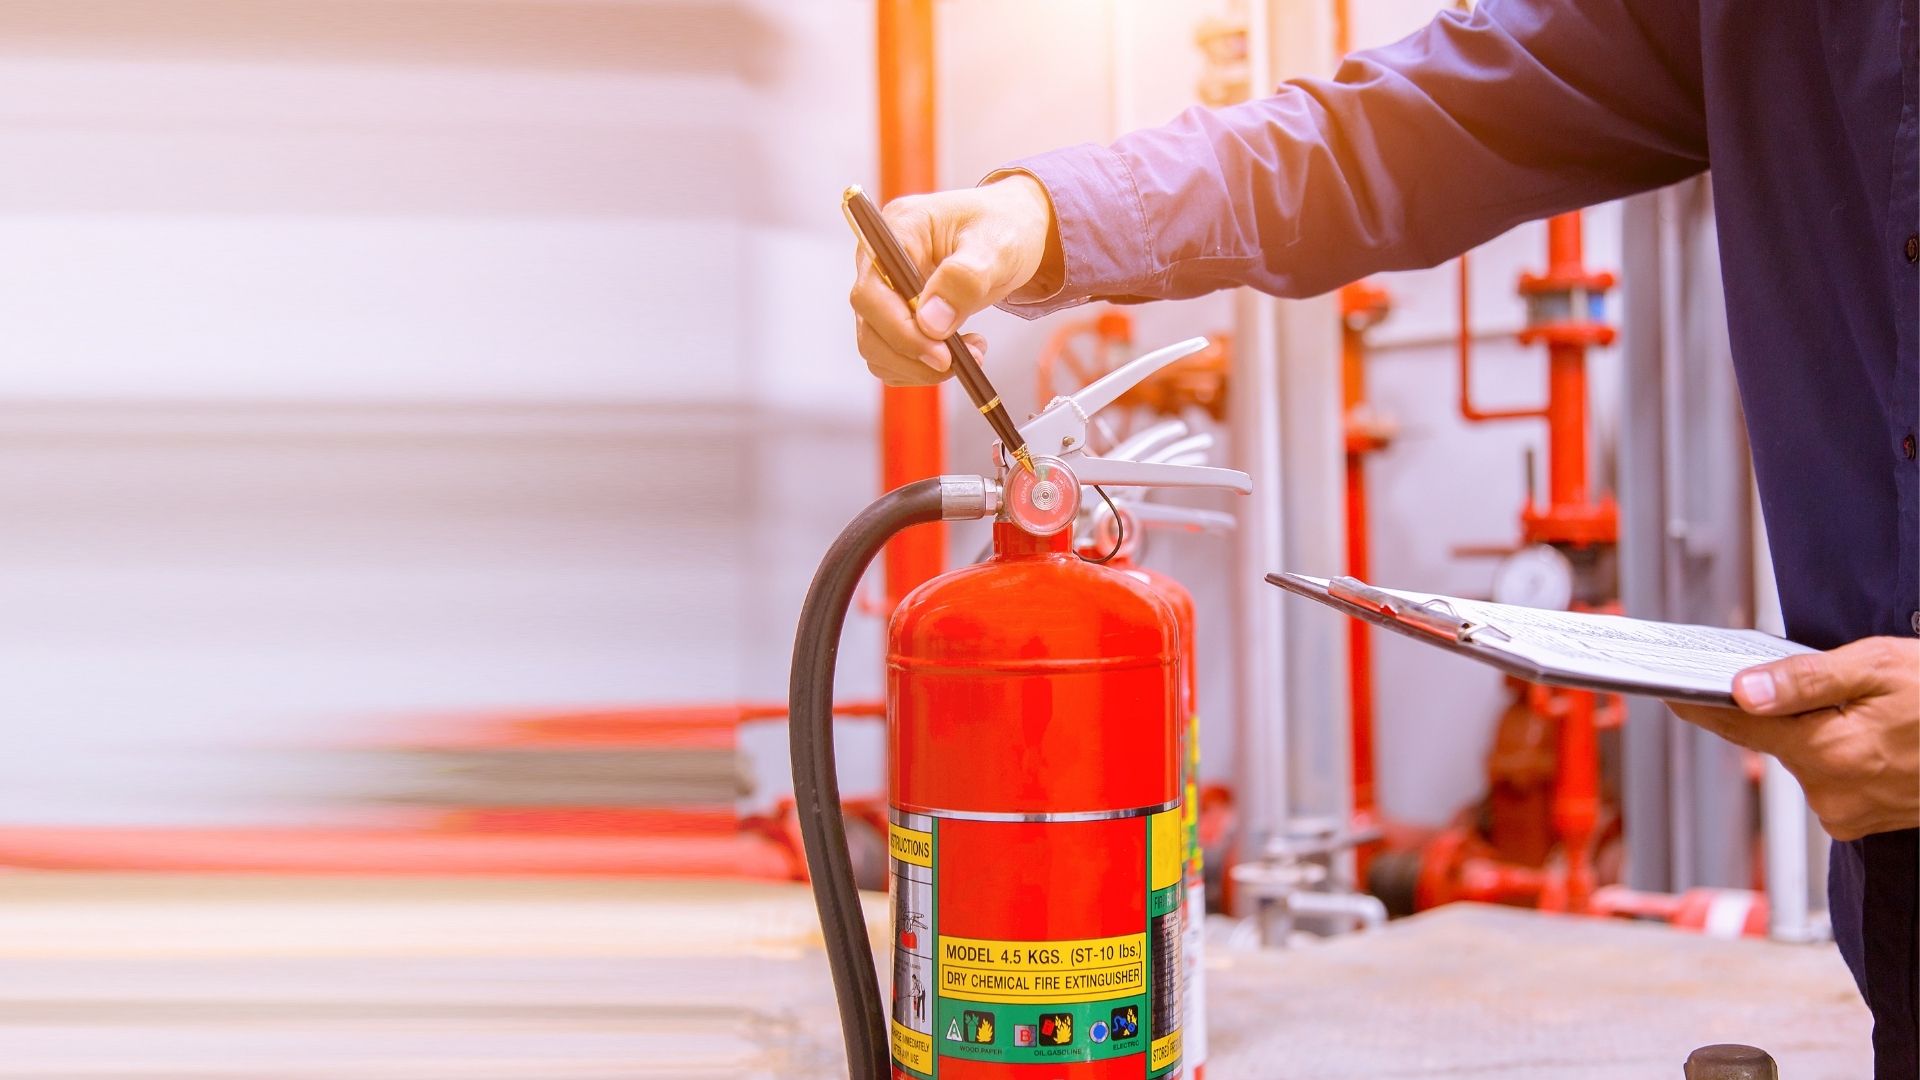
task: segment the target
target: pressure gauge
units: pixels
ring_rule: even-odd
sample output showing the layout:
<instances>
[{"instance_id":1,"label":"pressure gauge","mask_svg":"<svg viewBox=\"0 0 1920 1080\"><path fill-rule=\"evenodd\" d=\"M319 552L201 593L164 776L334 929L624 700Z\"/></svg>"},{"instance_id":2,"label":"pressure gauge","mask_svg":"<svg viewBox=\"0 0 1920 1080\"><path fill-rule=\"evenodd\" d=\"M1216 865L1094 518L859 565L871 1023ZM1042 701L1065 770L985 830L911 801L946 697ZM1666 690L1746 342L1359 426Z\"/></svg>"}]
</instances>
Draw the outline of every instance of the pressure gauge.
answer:
<instances>
[{"instance_id":1,"label":"pressure gauge","mask_svg":"<svg viewBox=\"0 0 1920 1080\"><path fill-rule=\"evenodd\" d=\"M1006 509L1009 519L1023 530L1037 536L1049 536L1071 525L1079 506L1079 484L1071 470L1057 458L1035 456L1032 471L1019 467L1013 468L1006 482Z\"/></svg>"},{"instance_id":2,"label":"pressure gauge","mask_svg":"<svg viewBox=\"0 0 1920 1080\"><path fill-rule=\"evenodd\" d=\"M1496 570L1492 590L1493 599L1500 603L1555 610L1566 610L1572 604L1574 576L1572 564L1565 555L1551 545L1537 544L1522 549L1507 557Z\"/></svg>"}]
</instances>

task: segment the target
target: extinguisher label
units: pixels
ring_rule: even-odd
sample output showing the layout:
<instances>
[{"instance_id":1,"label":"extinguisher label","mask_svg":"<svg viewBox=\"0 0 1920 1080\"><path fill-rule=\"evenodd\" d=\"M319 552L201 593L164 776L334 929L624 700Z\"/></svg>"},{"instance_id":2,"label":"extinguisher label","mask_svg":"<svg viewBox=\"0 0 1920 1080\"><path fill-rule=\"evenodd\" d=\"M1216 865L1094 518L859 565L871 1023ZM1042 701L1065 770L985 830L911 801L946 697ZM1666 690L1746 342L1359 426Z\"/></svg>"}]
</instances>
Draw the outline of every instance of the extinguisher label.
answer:
<instances>
[{"instance_id":1,"label":"extinguisher label","mask_svg":"<svg viewBox=\"0 0 1920 1080\"><path fill-rule=\"evenodd\" d=\"M934 924L933 819L923 815L896 813L890 814L889 839L893 923L892 960L892 1057L903 1067L926 1077L934 1074L934 997L935 993Z\"/></svg>"},{"instance_id":2,"label":"extinguisher label","mask_svg":"<svg viewBox=\"0 0 1920 1080\"><path fill-rule=\"evenodd\" d=\"M1180 1062L1182 1049L1181 1033L1177 1030L1152 1042L1150 1051L1149 1068L1150 1073L1158 1073L1176 1066Z\"/></svg>"},{"instance_id":3,"label":"extinguisher label","mask_svg":"<svg viewBox=\"0 0 1920 1080\"><path fill-rule=\"evenodd\" d=\"M892 1038L892 1057L904 1067L918 1073L931 1075L933 1066L933 1040L926 1034L910 1030L896 1021L891 1024Z\"/></svg>"},{"instance_id":4,"label":"extinguisher label","mask_svg":"<svg viewBox=\"0 0 1920 1080\"><path fill-rule=\"evenodd\" d=\"M1184 878L1187 865L1185 835L1178 809L1154 815L1150 820L1150 891L1148 907L1152 981L1151 991L1149 1075L1177 1066L1181 1056L1182 998L1186 975L1182 954L1184 939Z\"/></svg>"},{"instance_id":5,"label":"extinguisher label","mask_svg":"<svg viewBox=\"0 0 1920 1080\"><path fill-rule=\"evenodd\" d=\"M938 1078L943 1060L1056 1065L1135 1057L1148 1078L1173 1078L1180 1068L1184 873L1188 859L1178 806L1095 820L983 820L891 809L889 836L893 890L893 1057L897 1068L915 1077ZM1036 907L1029 875L1085 865L1085 875L1064 874ZM1107 932L1098 936L1042 937L1045 932L1078 925ZM1115 887L1139 890L1129 902L1114 903ZM1083 917L1060 918L1063 909L1081 912Z\"/></svg>"},{"instance_id":6,"label":"extinguisher label","mask_svg":"<svg viewBox=\"0 0 1920 1080\"><path fill-rule=\"evenodd\" d=\"M930 831L922 831L905 828L897 824L889 824L889 845L891 858L902 862L930 869L933 865L932 835Z\"/></svg>"},{"instance_id":7,"label":"extinguisher label","mask_svg":"<svg viewBox=\"0 0 1920 1080\"><path fill-rule=\"evenodd\" d=\"M1185 736L1185 779L1182 821L1186 853L1184 935L1183 943L1182 1044L1180 1053L1186 1078L1197 1077L1208 1056L1207 1037L1204 951L1206 910L1203 848L1199 837L1200 718L1197 712L1190 717Z\"/></svg>"},{"instance_id":8,"label":"extinguisher label","mask_svg":"<svg viewBox=\"0 0 1920 1080\"><path fill-rule=\"evenodd\" d=\"M1150 843L1151 873L1150 889L1157 893L1180 883L1183 877L1185 848L1183 841L1179 809L1153 814L1149 819L1151 832Z\"/></svg>"},{"instance_id":9,"label":"extinguisher label","mask_svg":"<svg viewBox=\"0 0 1920 1080\"><path fill-rule=\"evenodd\" d=\"M1144 934L1097 939L1034 941L1006 941L940 936L941 997L988 1002L1076 1003L1140 993L1146 986L1146 943Z\"/></svg>"}]
</instances>

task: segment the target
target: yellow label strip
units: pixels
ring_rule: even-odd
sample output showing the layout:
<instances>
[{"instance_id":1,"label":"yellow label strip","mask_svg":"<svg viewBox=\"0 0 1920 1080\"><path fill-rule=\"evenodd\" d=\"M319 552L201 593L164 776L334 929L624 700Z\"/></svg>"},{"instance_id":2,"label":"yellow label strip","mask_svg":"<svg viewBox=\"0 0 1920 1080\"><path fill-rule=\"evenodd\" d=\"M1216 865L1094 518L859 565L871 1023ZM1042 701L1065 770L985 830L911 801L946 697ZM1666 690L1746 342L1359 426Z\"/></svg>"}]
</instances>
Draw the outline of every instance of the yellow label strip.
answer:
<instances>
[{"instance_id":1,"label":"yellow label strip","mask_svg":"<svg viewBox=\"0 0 1920 1080\"><path fill-rule=\"evenodd\" d=\"M1181 812L1178 808L1153 815L1150 819L1150 842L1151 848L1149 889L1156 891L1181 882L1184 846L1180 825Z\"/></svg>"},{"instance_id":2,"label":"yellow label strip","mask_svg":"<svg viewBox=\"0 0 1920 1080\"><path fill-rule=\"evenodd\" d=\"M1176 1063L1181 1058L1182 1042L1182 1033L1177 1030L1151 1043L1149 1055L1149 1071L1156 1071Z\"/></svg>"},{"instance_id":3,"label":"yellow label strip","mask_svg":"<svg viewBox=\"0 0 1920 1080\"><path fill-rule=\"evenodd\" d=\"M1033 1004L1092 1002L1146 992L1146 935L1136 934L1104 938L1049 941L1007 941L940 936L938 943L941 997L974 1001Z\"/></svg>"},{"instance_id":4,"label":"yellow label strip","mask_svg":"<svg viewBox=\"0 0 1920 1080\"><path fill-rule=\"evenodd\" d=\"M930 1075L932 1071L933 1046L931 1037L909 1029L894 1021L891 1025L891 1037L892 1057L902 1065L916 1072Z\"/></svg>"},{"instance_id":5,"label":"yellow label strip","mask_svg":"<svg viewBox=\"0 0 1920 1080\"><path fill-rule=\"evenodd\" d=\"M901 861L927 868L932 868L932 838L929 832L913 830L889 823L889 849L892 857Z\"/></svg>"}]
</instances>

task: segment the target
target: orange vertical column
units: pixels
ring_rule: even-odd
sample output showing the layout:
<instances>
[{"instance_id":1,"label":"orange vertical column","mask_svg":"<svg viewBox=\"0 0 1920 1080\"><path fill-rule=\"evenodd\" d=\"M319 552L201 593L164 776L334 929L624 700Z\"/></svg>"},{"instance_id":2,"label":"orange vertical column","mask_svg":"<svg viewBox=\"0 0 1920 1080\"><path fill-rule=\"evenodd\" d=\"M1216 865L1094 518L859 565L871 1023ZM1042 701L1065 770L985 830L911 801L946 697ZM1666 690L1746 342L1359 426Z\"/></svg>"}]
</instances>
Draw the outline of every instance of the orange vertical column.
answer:
<instances>
[{"instance_id":1,"label":"orange vertical column","mask_svg":"<svg viewBox=\"0 0 1920 1080\"><path fill-rule=\"evenodd\" d=\"M936 185L934 12L932 0L877 0L878 122L881 192L884 199L933 190ZM881 429L882 489L887 490L942 473L943 429L939 388L887 388L882 391ZM945 570L945 531L938 523L912 527L888 545L883 562L888 612L913 588Z\"/></svg>"},{"instance_id":2,"label":"orange vertical column","mask_svg":"<svg viewBox=\"0 0 1920 1080\"><path fill-rule=\"evenodd\" d=\"M1366 399L1366 330L1386 316L1390 301L1385 292L1369 280L1349 284L1340 290L1343 401L1345 437L1346 573L1362 580L1370 580L1368 500L1365 478L1365 456L1388 445L1378 421L1370 417ZM1348 629L1352 802L1356 825L1365 827L1376 821L1373 685L1370 626L1359 620L1350 620ZM1360 852L1363 865L1367 853Z\"/></svg>"}]
</instances>

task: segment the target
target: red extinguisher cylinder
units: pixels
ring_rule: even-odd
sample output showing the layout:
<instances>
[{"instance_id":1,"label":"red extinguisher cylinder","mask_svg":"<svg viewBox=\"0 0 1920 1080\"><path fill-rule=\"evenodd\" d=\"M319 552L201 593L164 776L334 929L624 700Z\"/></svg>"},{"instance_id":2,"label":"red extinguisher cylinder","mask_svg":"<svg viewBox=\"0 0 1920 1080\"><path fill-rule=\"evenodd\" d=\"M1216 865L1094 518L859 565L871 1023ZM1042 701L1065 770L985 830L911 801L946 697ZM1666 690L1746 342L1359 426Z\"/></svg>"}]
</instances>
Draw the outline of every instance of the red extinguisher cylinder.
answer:
<instances>
[{"instance_id":1,"label":"red extinguisher cylinder","mask_svg":"<svg viewBox=\"0 0 1920 1080\"><path fill-rule=\"evenodd\" d=\"M1184 1075L1195 1080L1204 1080L1207 1053L1204 936L1206 908L1203 853L1199 838L1200 718L1198 708L1198 667L1195 639L1198 612L1191 594L1176 578L1118 558L1113 564L1155 589L1175 612L1180 638L1179 662L1181 693L1179 704L1181 723L1183 872L1185 889L1184 906L1182 1015Z\"/></svg>"},{"instance_id":2,"label":"red extinguisher cylinder","mask_svg":"<svg viewBox=\"0 0 1920 1080\"><path fill-rule=\"evenodd\" d=\"M1182 934L1187 852L1181 813L1186 725L1179 618L1161 590L1127 573L1079 559L1066 532L1037 538L1004 521L995 524L993 558L930 580L903 600L890 624L887 682L890 747L890 866L893 874L892 1065L896 1080L1120 1078L1151 1080L1182 1075Z\"/></svg>"}]
</instances>

